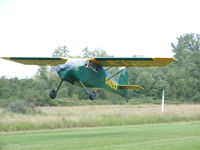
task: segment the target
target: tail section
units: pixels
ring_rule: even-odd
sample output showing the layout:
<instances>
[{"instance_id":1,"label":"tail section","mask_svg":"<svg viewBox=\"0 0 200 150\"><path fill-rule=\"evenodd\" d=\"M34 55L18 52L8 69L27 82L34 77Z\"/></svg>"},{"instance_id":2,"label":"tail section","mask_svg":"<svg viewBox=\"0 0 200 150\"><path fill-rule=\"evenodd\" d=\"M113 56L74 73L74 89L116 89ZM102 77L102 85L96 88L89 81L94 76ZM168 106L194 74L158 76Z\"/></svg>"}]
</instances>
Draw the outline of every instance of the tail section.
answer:
<instances>
[{"instance_id":1,"label":"tail section","mask_svg":"<svg viewBox=\"0 0 200 150\"><path fill-rule=\"evenodd\" d=\"M123 85L128 85L128 72L124 70L124 71L121 72L120 75L118 83L120 86L120 84Z\"/></svg>"},{"instance_id":2,"label":"tail section","mask_svg":"<svg viewBox=\"0 0 200 150\"><path fill-rule=\"evenodd\" d=\"M143 88L137 85L128 85L128 72L124 70L124 71L121 72L118 83L118 88L120 92L120 95L124 97L127 97L128 93L128 89L143 89Z\"/></svg>"}]
</instances>

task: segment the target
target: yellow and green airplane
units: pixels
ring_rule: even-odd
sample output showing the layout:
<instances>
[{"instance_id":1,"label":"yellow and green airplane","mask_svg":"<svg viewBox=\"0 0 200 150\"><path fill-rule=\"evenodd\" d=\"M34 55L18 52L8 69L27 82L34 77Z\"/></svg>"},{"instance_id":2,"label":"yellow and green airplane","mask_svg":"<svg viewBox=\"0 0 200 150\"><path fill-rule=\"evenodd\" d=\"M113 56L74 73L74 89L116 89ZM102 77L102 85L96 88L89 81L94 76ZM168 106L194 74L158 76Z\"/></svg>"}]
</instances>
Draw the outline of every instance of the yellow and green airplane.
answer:
<instances>
[{"instance_id":1,"label":"yellow and green airplane","mask_svg":"<svg viewBox=\"0 0 200 150\"><path fill-rule=\"evenodd\" d=\"M52 89L49 93L50 98L56 98L57 93L63 81L67 81L73 84L83 87L91 100L95 99L96 95L94 91L88 88L103 88L108 90L114 93L116 93L124 97L128 96L127 95L128 89L144 89L140 86L136 85L128 85L128 74L125 68L132 67L146 67L161 66L159 67L165 66L176 60L173 58L140 58L126 57L122 58L116 57L108 57L86 58L77 58L77 59L61 57L0 57L0 58L20 63L27 65L52 66L58 74L61 80L59 85L58 85L57 89ZM112 75L107 71L113 67L126 67L115 74ZM119 81L116 81L113 77L120 73Z\"/></svg>"}]
</instances>

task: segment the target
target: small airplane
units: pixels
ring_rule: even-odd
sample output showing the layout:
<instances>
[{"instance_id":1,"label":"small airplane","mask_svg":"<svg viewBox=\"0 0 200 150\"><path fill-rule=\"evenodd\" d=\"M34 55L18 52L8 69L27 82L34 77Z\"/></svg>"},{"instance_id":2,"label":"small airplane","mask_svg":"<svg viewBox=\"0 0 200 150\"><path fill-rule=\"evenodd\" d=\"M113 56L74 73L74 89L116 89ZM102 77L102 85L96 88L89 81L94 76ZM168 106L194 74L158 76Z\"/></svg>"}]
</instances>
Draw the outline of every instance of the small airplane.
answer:
<instances>
[{"instance_id":1,"label":"small airplane","mask_svg":"<svg viewBox=\"0 0 200 150\"><path fill-rule=\"evenodd\" d=\"M117 93L123 97L127 97L128 89L144 89L138 85L128 85L128 74L125 68L132 67L146 67L161 66L159 67L165 66L176 60L173 58L150 58L118 57L108 57L86 58L80 58L74 59L76 58L54 57L0 57L0 58L20 63L27 65L50 66L54 66L54 69L58 74L61 79L57 89L52 89L49 93L50 99L55 99L58 91L63 81L68 81L69 83L83 87L86 92L91 100L93 100L97 97L95 91L88 89L91 88L103 88L109 90L110 92ZM113 67L126 67L115 73L117 74L112 75L107 71ZM120 73L119 81L116 81L113 77Z\"/></svg>"}]
</instances>

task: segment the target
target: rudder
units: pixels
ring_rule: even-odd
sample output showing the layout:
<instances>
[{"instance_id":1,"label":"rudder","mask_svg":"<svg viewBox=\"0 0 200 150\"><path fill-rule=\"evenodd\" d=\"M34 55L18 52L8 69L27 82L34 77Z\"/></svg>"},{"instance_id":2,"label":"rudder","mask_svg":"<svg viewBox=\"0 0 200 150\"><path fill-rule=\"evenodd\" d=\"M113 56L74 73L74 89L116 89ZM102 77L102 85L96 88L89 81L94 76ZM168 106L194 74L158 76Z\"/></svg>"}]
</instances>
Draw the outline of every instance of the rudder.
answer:
<instances>
[{"instance_id":1,"label":"rudder","mask_svg":"<svg viewBox=\"0 0 200 150\"><path fill-rule=\"evenodd\" d=\"M120 75L119 79L118 84L124 85L128 85L128 72L124 70L120 73Z\"/></svg>"},{"instance_id":2,"label":"rudder","mask_svg":"<svg viewBox=\"0 0 200 150\"><path fill-rule=\"evenodd\" d=\"M118 83L118 88L120 92L120 95L124 97L127 97L128 93L128 89L132 89L143 90L144 88L138 85L129 85L128 82L128 72L124 70L123 70L120 75Z\"/></svg>"},{"instance_id":3,"label":"rudder","mask_svg":"<svg viewBox=\"0 0 200 150\"><path fill-rule=\"evenodd\" d=\"M118 82L119 85L128 85L128 72L125 70L123 70L120 74L120 76ZM128 89L121 89L121 94L123 97L127 97L128 93Z\"/></svg>"}]
</instances>

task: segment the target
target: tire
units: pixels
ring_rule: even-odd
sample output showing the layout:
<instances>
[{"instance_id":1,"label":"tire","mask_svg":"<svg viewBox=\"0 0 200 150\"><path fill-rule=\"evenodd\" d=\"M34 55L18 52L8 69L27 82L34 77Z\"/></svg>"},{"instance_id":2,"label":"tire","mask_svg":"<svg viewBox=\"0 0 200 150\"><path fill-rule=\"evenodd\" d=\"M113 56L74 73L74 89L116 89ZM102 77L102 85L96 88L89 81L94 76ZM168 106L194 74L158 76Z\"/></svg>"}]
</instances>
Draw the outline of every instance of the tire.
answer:
<instances>
[{"instance_id":1,"label":"tire","mask_svg":"<svg viewBox=\"0 0 200 150\"><path fill-rule=\"evenodd\" d=\"M89 94L89 98L90 100L94 100L96 97L96 92L95 91L91 91Z\"/></svg>"},{"instance_id":2,"label":"tire","mask_svg":"<svg viewBox=\"0 0 200 150\"><path fill-rule=\"evenodd\" d=\"M49 95L51 99L55 99L57 95L57 93L53 88L49 93Z\"/></svg>"}]
</instances>

